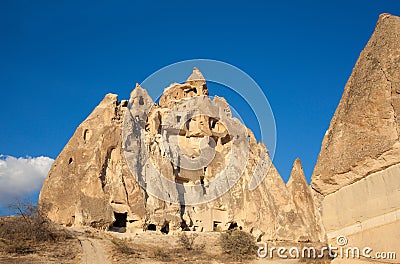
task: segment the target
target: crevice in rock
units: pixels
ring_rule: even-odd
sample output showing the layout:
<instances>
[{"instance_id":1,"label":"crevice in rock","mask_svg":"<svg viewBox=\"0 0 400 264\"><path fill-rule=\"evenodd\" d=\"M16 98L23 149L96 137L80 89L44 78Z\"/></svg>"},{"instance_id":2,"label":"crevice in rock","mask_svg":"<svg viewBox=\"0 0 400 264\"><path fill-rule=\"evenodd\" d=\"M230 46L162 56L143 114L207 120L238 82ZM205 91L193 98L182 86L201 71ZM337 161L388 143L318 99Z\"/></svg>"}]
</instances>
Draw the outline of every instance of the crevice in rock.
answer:
<instances>
[{"instance_id":1,"label":"crevice in rock","mask_svg":"<svg viewBox=\"0 0 400 264\"><path fill-rule=\"evenodd\" d=\"M315 186L310 185L311 189L320 195L324 197L325 195L319 190L314 187Z\"/></svg>"},{"instance_id":2,"label":"crevice in rock","mask_svg":"<svg viewBox=\"0 0 400 264\"><path fill-rule=\"evenodd\" d=\"M125 192L127 204L130 208L129 197L127 187L126 187L124 175L123 174L121 178L122 184Z\"/></svg>"},{"instance_id":3,"label":"crevice in rock","mask_svg":"<svg viewBox=\"0 0 400 264\"><path fill-rule=\"evenodd\" d=\"M99 178L101 182L103 191L104 191L104 187L106 186L106 174L108 166L108 164L110 160L112 151L116 148L114 147L110 147L107 151L107 152L104 163L103 164L101 172Z\"/></svg>"}]
</instances>

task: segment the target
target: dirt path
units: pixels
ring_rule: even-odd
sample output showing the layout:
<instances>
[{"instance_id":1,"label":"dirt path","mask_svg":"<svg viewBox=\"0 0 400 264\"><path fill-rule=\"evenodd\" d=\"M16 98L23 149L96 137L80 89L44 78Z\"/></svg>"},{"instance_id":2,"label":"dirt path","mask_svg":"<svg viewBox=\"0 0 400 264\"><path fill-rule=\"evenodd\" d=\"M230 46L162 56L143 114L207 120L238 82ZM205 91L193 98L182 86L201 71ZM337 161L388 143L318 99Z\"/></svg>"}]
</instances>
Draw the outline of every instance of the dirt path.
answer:
<instances>
[{"instance_id":1,"label":"dirt path","mask_svg":"<svg viewBox=\"0 0 400 264\"><path fill-rule=\"evenodd\" d=\"M80 236L78 238L80 242L82 249L82 255L81 264L110 264L110 263L105 254L104 251L103 247L98 240L91 238L84 237Z\"/></svg>"}]
</instances>

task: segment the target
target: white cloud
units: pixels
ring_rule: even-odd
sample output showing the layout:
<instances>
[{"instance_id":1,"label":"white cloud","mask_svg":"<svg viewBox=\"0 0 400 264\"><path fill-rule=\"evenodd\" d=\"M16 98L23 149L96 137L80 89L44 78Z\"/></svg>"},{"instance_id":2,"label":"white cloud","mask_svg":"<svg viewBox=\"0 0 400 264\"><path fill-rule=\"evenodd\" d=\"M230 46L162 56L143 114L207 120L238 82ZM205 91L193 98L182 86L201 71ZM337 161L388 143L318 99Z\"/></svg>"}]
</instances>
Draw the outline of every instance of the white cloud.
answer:
<instances>
[{"instance_id":1,"label":"white cloud","mask_svg":"<svg viewBox=\"0 0 400 264\"><path fill-rule=\"evenodd\" d=\"M10 156L0 155L0 206L8 203L17 198L21 199L30 195L40 190L41 187L54 160L48 157L41 156L39 157L34 157L18 158Z\"/></svg>"}]
</instances>

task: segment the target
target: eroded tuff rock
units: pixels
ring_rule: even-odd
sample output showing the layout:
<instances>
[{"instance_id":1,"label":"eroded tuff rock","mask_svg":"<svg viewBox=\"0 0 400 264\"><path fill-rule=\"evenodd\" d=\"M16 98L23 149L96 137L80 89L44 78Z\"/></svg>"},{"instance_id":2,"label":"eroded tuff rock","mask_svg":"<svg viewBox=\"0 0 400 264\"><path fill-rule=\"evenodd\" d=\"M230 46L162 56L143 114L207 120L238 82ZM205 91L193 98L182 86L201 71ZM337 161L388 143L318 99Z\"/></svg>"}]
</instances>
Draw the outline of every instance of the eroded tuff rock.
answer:
<instances>
[{"instance_id":1,"label":"eroded tuff rock","mask_svg":"<svg viewBox=\"0 0 400 264\"><path fill-rule=\"evenodd\" d=\"M115 215L127 213L132 217L140 218L145 216L145 204L141 189L131 176L128 168L125 163L121 148L122 144L121 129L125 109L127 105L127 101L118 102L118 95L107 94L103 100L77 129L54 163L42 188L39 199L39 204L50 219L55 222L69 226L77 223L99 227L106 227L115 220Z\"/></svg>"},{"instance_id":2,"label":"eroded tuff rock","mask_svg":"<svg viewBox=\"0 0 400 264\"><path fill-rule=\"evenodd\" d=\"M321 228L321 223L317 223L318 219L315 215L315 208L312 194L311 189L306 180L300 159L296 159L293 165L291 173L289 180L286 185L290 196L302 221L305 226L303 236L310 241L314 241L323 240L324 232Z\"/></svg>"},{"instance_id":3,"label":"eroded tuff rock","mask_svg":"<svg viewBox=\"0 0 400 264\"><path fill-rule=\"evenodd\" d=\"M78 128L53 165L41 191L39 202L42 209L52 221L66 225L86 225L132 231L157 229L166 232L177 230L213 231L239 227L251 232L260 240L311 241L321 240L315 235L319 230L313 218L309 214L311 206L305 181L296 179L287 187L270 159L265 145L257 142L251 131L232 116L229 106L225 99L219 97L209 98L205 79L199 70L195 68L185 84L172 84L165 89L159 104L155 104L144 89L137 84L128 101L118 102L116 95L107 95L83 123ZM296 201L298 196L306 201Z\"/></svg>"},{"instance_id":4,"label":"eroded tuff rock","mask_svg":"<svg viewBox=\"0 0 400 264\"><path fill-rule=\"evenodd\" d=\"M374 32L361 54L345 87L344 93L324 138L318 160L312 176L312 186L317 212L316 217L322 216L322 221L329 241L334 244L338 236L346 236L349 242L346 246L359 248L368 247L372 248L376 251L396 251L400 246L400 172L400 143L399 138L400 112L400 18L387 14L382 14L379 18Z\"/></svg>"},{"instance_id":5,"label":"eroded tuff rock","mask_svg":"<svg viewBox=\"0 0 400 264\"><path fill-rule=\"evenodd\" d=\"M379 19L374 32L360 56L346 85L341 100L323 140L321 150L312 178L312 187L324 196L334 192L363 178L370 174L384 169L400 162L399 126L400 122L400 18L387 14L382 14Z\"/></svg>"}]
</instances>

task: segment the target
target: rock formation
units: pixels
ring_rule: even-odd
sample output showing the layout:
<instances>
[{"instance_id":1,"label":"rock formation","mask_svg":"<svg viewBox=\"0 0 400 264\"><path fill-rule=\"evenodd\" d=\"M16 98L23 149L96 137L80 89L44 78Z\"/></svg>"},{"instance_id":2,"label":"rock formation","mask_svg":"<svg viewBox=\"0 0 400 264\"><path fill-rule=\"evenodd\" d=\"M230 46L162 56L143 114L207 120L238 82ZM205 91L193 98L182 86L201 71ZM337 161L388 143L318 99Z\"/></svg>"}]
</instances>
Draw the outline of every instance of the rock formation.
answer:
<instances>
[{"instance_id":1,"label":"rock formation","mask_svg":"<svg viewBox=\"0 0 400 264\"><path fill-rule=\"evenodd\" d=\"M199 70L195 68L184 85L175 83L166 88L158 104L154 103L145 90L138 85L132 92L129 100L118 102L117 95L107 95L83 123L78 128L53 165L40 194L39 204L50 219L64 225L88 225L122 231L159 230L166 233L172 230L215 231L238 227L253 233L259 240L290 241L320 241L323 235L312 214L314 206L303 174L297 162L288 189L269 158L266 146L257 142L251 131L232 116L229 106L225 99L219 97L209 98L206 82ZM253 191L249 189L249 183L261 182Z\"/></svg>"},{"instance_id":2,"label":"rock formation","mask_svg":"<svg viewBox=\"0 0 400 264\"><path fill-rule=\"evenodd\" d=\"M378 252L399 249L400 187L399 175L400 171L400 18L383 13L379 19L376 29L357 62L322 144L321 150L312 178L311 188L307 185L300 160L295 160L289 182L285 184L272 162L265 144L256 141L254 134L233 116L226 100L217 96L212 99L208 96L207 82L196 67L184 84L173 83L166 88L158 103L154 102L143 88L137 85L127 101L119 101L116 95L108 94L79 127L54 163L40 193L39 204L43 212L53 221L67 226L86 225L119 231L134 232L146 230L158 230L165 233L176 230L216 231L239 227L252 233L260 241L323 242L328 238L332 243L340 234L348 237L350 245L373 247Z\"/></svg>"},{"instance_id":3,"label":"rock formation","mask_svg":"<svg viewBox=\"0 0 400 264\"><path fill-rule=\"evenodd\" d=\"M319 229L321 228L320 223L316 222L319 220L315 216L315 209L311 189L306 180L300 159L296 159L293 165L292 171L289 180L286 185L290 196L292 200L296 207L296 209L304 224L307 225L305 229L308 232L306 236L309 240L314 241L323 240L322 233L323 235L323 230ZM314 231L318 230L318 232Z\"/></svg>"},{"instance_id":4,"label":"rock formation","mask_svg":"<svg viewBox=\"0 0 400 264\"><path fill-rule=\"evenodd\" d=\"M347 236L352 245L369 246L376 250L392 250L400 248L400 223L399 219L400 199L400 143L399 139L400 113L400 18L387 14L382 14L379 18L375 30L359 58L347 83L341 100L323 140L320 154L312 176L312 186L328 237L332 239L340 235Z\"/></svg>"}]
</instances>

